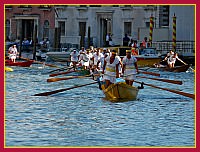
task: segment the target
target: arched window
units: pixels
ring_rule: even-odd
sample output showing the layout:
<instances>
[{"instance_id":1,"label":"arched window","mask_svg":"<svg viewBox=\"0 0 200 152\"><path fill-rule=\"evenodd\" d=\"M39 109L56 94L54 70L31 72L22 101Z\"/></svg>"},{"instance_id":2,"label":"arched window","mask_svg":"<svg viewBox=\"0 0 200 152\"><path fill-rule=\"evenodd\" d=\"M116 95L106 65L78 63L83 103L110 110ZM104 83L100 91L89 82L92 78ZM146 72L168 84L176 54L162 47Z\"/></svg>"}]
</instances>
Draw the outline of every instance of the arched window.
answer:
<instances>
[{"instance_id":1,"label":"arched window","mask_svg":"<svg viewBox=\"0 0 200 152\"><path fill-rule=\"evenodd\" d=\"M44 23L43 36L44 38L47 37L49 38L49 21L47 20L45 20Z\"/></svg>"},{"instance_id":2,"label":"arched window","mask_svg":"<svg viewBox=\"0 0 200 152\"><path fill-rule=\"evenodd\" d=\"M10 35L10 20L7 19L6 22L6 37L9 37Z\"/></svg>"}]
</instances>

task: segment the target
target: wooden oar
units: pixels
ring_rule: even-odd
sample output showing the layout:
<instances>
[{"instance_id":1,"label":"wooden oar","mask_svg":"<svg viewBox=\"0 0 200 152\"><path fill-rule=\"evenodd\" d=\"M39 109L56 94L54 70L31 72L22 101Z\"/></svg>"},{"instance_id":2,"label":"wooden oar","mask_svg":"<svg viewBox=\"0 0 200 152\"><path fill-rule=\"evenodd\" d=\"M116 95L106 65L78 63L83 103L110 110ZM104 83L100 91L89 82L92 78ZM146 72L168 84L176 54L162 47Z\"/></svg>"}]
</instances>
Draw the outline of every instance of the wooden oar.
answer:
<instances>
[{"instance_id":1,"label":"wooden oar","mask_svg":"<svg viewBox=\"0 0 200 152\"><path fill-rule=\"evenodd\" d=\"M85 84L72 87L63 89L56 90L48 92L40 93L33 95L36 96L46 96L54 94L65 91L72 89L81 87L93 84L97 83L99 82L93 82L91 83Z\"/></svg>"},{"instance_id":2,"label":"wooden oar","mask_svg":"<svg viewBox=\"0 0 200 152\"><path fill-rule=\"evenodd\" d=\"M57 67L58 69L58 66L56 65L50 64L46 64L48 63L38 61L34 61L34 63L43 64L46 66L53 67Z\"/></svg>"},{"instance_id":3,"label":"wooden oar","mask_svg":"<svg viewBox=\"0 0 200 152\"><path fill-rule=\"evenodd\" d=\"M189 65L183 61L179 58L179 62L180 61L185 65ZM192 70L193 70L194 73L196 71L192 68L190 67L192 66L188 67Z\"/></svg>"},{"instance_id":4,"label":"wooden oar","mask_svg":"<svg viewBox=\"0 0 200 152\"><path fill-rule=\"evenodd\" d=\"M58 73L48 75L51 77L52 77L56 76L70 73L75 72L80 72L82 70L73 70L71 71L62 72Z\"/></svg>"},{"instance_id":5,"label":"wooden oar","mask_svg":"<svg viewBox=\"0 0 200 152\"><path fill-rule=\"evenodd\" d=\"M193 94L183 92L170 89L166 88L159 87L151 84L143 83L145 85L150 86L154 88L158 88L159 89L168 91L174 93L185 96L190 98L195 99L195 95ZM133 81L140 84L143 82L135 81Z\"/></svg>"},{"instance_id":6,"label":"wooden oar","mask_svg":"<svg viewBox=\"0 0 200 152\"><path fill-rule=\"evenodd\" d=\"M160 81L169 83L182 85L182 81L175 80L163 79L157 78L153 78L142 76L135 76L139 78L143 78L150 79Z\"/></svg>"},{"instance_id":7,"label":"wooden oar","mask_svg":"<svg viewBox=\"0 0 200 152\"><path fill-rule=\"evenodd\" d=\"M77 78L83 78L88 77L91 75L86 75L84 76L74 76L62 78L51 78L47 79L47 82L54 82L59 81L72 79Z\"/></svg>"},{"instance_id":8,"label":"wooden oar","mask_svg":"<svg viewBox=\"0 0 200 152\"><path fill-rule=\"evenodd\" d=\"M57 71L61 71L68 70L73 68L73 66L69 66L71 67L65 67L57 69L50 71L48 72L51 73Z\"/></svg>"},{"instance_id":9,"label":"wooden oar","mask_svg":"<svg viewBox=\"0 0 200 152\"><path fill-rule=\"evenodd\" d=\"M151 72L143 71L139 70L140 73L151 75L156 76L160 76L160 74L158 73Z\"/></svg>"},{"instance_id":10,"label":"wooden oar","mask_svg":"<svg viewBox=\"0 0 200 152\"><path fill-rule=\"evenodd\" d=\"M69 70L73 68L75 68L72 66L69 66L65 67L53 70L48 73L51 73L56 71L60 72L59 71ZM83 67L78 65L76 67L77 68Z\"/></svg>"},{"instance_id":11,"label":"wooden oar","mask_svg":"<svg viewBox=\"0 0 200 152\"><path fill-rule=\"evenodd\" d=\"M29 61L30 59L29 58L19 57L19 58Z\"/></svg>"}]
</instances>

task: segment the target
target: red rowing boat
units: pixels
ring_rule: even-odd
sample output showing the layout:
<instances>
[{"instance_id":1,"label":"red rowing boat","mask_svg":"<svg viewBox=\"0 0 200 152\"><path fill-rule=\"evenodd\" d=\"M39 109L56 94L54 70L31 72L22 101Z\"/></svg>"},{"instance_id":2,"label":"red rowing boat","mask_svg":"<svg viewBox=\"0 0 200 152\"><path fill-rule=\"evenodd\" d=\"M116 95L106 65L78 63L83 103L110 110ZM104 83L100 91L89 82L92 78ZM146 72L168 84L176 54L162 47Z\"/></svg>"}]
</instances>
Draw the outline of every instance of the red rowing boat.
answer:
<instances>
[{"instance_id":1,"label":"red rowing boat","mask_svg":"<svg viewBox=\"0 0 200 152\"><path fill-rule=\"evenodd\" d=\"M6 66L17 66L26 67L30 67L30 65L35 61L33 60L23 61L19 62L15 62L15 63L10 60L6 60L5 63Z\"/></svg>"}]
</instances>

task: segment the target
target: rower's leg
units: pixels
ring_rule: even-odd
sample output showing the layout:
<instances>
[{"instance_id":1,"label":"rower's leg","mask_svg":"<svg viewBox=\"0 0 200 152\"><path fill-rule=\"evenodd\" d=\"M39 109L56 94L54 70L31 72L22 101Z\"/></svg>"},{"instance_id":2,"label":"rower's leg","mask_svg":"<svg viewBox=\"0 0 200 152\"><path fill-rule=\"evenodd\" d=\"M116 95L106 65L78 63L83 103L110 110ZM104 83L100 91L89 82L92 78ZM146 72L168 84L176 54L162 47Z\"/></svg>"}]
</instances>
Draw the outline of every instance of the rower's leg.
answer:
<instances>
[{"instance_id":1,"label":"rower's leg","mask_svg":"<svg viewBox=\"0 0 200 152\"><path fill-rule=\"evenodd\" d=\"M127 82L125 83L129 85L129 80L125 80Z\"/></svg>"},{"instance_id":2,"label":"rower's leg","mask_svg":"<svg viewBox=\"0 0 200 152\"><path fill-rule=\"evenodd\" d=\"M105 88L106 86L106 88L111 84L109 80L105 80L106 84Z\"/></svg>"},{"instance_id":3,"label":"rower's leg","mask_svg":"<svg viewBox=\"0 0 200 152\"><path fill-rule=\"evenodd\" d=\"M73 61L73 67L75 71L76 69L76 62Z\"/></svg>"},{"instance_id":4,"label":"rower's leg","mask_svg":"<svg viewBox=\"0 0 200 152\"><path fill-rule=\"evenodd\" d=\"M174 63L172 63L172 68L174 68Z\"/></svg>"},{"instance_id":5,"label":"rower's leg","mask_svg":"<svg viewBox=\"0 0 200 152\"><path fill-rule=\"evenodd\" d=\"M129 83L130 87L131 85L132 87L134 80L130 80Z\"/></svg>"}]
</instances>

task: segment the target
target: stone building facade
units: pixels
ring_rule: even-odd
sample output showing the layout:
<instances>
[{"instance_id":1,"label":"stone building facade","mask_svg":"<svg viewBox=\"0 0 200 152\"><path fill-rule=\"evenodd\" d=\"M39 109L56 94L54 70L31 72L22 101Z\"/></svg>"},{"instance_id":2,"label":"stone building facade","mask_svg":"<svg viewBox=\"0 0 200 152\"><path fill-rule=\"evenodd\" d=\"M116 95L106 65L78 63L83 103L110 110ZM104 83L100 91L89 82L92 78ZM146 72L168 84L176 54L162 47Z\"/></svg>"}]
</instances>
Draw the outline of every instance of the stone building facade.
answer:
<instances>
[{"instance_id":1,"label":"stone building facade","mask_svg":"<svg viewBox=\"0 0 200 152\"><path fill-rule=\"evenodd\" d=\"M153 41L172 41L172 18L174 13L176 13L177 19L177 40L185 40L194 41L195 28L195 6L191 5L186 6L166 5L43 5L37 6L21 5L5 6L5 35L11 39L15 39L18 37L26 37L30 39L33 38L34 28L37 24L37 37L40 42L45 36L49 38L52 48L55 40L59 40L61 44L61 47L75 47L79 48L82 46L88 47L88 45L92 45L96 47L101 47L105 46L106 36L107 32L112 34L112 40L114 45L122 45L122 41L125 34L128 34L129 37L139 41L142 41L144 37L149 37L149 33L150 17L153 16L154 18ZM187 27L182 25L187 23L191 23ZM59 29L57 34L55 29ZM56 39L55 37L60 37Z\"/></svg>"},{"instance_id":2,"label":"stone building facade","mask_svg":"<svg viewBox=\"0 0 200 152\"><path fill-rule=\"evenodd\" d=\"M158 20L155 20L155 25L159 26L159 11L157 11L159 6L142 6L120 5L88 5L74 6L71 5L67 6L56 6L55 9L57 13L56 20L56 26L61 26L61 43L67 43L78 44L86 46L88 45L88 37L90 37L92 45L99 47L105 46L105 41L107 32L112 34L112 40L114 45L122 45L122 40L125 34L132 38L141 40L144 38L139 36L139 28L149 28L149 24L151 15L152 15Z\"/></svg>"},{"instance_id":3,"label":"stone building facade","mask_svg":"<svg viewBox=\"0 0 200 152\"><path fill-rule=\"evenodd\" d=\"M54 39L55 23L55 12L53 7L48 5L38 5L40 6L34 5L5 5L5 36L11 40L11 41L15 41L17 39L22 39L26 38L29 40L33 40L34 38L34 33L36 33L36 38L40 41L44 38L48 38L52 43Z\"/></svg>"}]
</instances>

